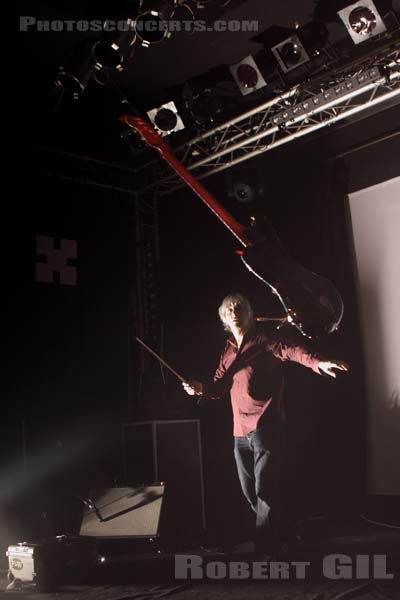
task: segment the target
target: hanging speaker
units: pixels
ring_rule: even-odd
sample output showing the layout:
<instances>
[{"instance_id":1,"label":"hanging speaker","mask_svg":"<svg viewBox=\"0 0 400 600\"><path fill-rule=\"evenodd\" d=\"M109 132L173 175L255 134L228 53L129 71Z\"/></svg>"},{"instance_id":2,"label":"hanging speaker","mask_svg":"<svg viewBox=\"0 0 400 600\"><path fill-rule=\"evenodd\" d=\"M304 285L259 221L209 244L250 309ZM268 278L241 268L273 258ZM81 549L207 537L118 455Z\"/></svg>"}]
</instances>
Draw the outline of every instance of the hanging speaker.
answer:
<instances>
[{"instance_id":1,"label":"hanging speaker","mask_svg":"<svg viewBox=\"0 0 400 600\"><path fill-rule=\"evenodd\" d=\"M227 189L227 194L232 204L243 208L247 207L251 210L260 203L264 204L265 190L262 168L258 165L245 168L239 166L226 173L225 178L225 185Z\"/></svg>"},{"instance_id":2,"label":"hanging speaker","mask_svg":"<svg viewBox=\"0 0 400 600\"><path fill-rule=\"evenodd\" d=\"M165 487L162 483L150 485L139 485L130 487L101 489L91 492L89 497L84 499L85 509L81 522L80 535L99 538L119 539L124 538L141 538L146 539L159 537L161 516Z\"/></svg>"}]
</instances>

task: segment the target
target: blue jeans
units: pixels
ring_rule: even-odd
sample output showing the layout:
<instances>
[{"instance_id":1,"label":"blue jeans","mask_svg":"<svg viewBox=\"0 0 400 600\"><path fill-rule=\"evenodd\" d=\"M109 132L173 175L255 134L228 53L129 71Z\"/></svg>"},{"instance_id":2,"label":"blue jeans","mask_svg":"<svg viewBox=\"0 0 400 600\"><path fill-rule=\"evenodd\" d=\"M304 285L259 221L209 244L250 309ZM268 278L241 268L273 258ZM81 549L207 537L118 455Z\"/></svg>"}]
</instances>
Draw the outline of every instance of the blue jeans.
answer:
<instances>
[{"instance_id":1,"label":"blue jeans","mask_svg":"<svg viewBox=\"0 0 400 600\"><path fill-rule=\"evenodd\" d=\"M234 437L234 455L240 482L243 493L256 515L256 542L274 543L279 537L280 520L279 511L279 480L280 446L277 432L271 432L265 428L250 432L247 436Z\"/></svg>"}]
</instances>

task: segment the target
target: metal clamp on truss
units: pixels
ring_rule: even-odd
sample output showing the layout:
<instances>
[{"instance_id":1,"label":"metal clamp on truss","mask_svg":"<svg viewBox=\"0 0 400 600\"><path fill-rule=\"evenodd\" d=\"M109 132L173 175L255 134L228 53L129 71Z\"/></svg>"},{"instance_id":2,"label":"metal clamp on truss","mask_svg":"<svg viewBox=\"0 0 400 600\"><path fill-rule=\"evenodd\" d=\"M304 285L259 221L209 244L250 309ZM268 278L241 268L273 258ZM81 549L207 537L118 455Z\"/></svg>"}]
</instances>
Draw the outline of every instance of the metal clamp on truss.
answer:
<instances>
[{"instance_id":1,"label":"metal clamp on truss","mask_svg":"<svg viewBox=\"0 0 400 600\"><path fill-rule=\"evenodd\" d=\"M274 116L271 120L274 125L280 125L283 123L294 123L307 116L311 116L321 111L330 108L336 104L339 99L343 101L354 97L371 89L376 87L377 83L383 83L387 80L381 74L377 66L372 68L335 85L296 104L292 107L288 108Z\"/></svg>"}]
</instances>

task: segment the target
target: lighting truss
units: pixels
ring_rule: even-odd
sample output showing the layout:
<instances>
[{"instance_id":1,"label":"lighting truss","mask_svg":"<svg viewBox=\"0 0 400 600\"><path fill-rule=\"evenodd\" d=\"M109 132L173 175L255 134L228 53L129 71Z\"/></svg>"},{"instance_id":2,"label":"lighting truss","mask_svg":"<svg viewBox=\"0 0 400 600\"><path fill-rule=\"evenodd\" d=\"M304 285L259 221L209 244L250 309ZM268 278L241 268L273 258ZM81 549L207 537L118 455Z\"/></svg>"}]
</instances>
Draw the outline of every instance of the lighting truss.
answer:
<instances>
[{"instance_id":1,"label":"lighting truss","mask_svg":"<svg viewBox=\"0 0 400 600\"><path fill-rule=\"evenodd\" d=\"M400 43L389 48L374 57L364 58L341 71L337 70L323 80L311 81L298 85L255 108L190 140L174 150L175 157L198 179L202 179L275 148L345 119L349 120L356 115L375 107L400 98ZM148 162L136 171L140 182L138 190L141 194L150 194L154 197L164 196L183 185L178 176L160 160Z\"/></svg>"},{"instance_id":2,"label":"lighting truss","mask_svg":"<svg viewBox=\"0 0 400 600\"><path fill-rule=\"evenodd\" d=\"M149 339L157 349L161 350L161 326L157 274L157 267L159 260L158 215L157 202L153 199L136 196L135 206L136 240L136 259L137 263L136 278L137 287L134 296L135 296L133 320L137 333L141 338ZM144 371L144 356L141 351L141 370Z\"/></svg>"}]
</instances>

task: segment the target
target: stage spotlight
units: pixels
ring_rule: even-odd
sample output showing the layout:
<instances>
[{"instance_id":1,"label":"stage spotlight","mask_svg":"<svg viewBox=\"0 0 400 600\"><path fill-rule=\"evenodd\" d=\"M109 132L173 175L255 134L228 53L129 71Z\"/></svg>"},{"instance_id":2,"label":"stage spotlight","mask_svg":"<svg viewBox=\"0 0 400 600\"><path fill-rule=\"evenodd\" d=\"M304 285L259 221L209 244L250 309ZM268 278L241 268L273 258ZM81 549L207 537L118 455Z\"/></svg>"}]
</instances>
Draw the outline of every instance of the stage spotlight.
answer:
<instances>
[{"instance_id":1,"label":"stage spotlight","mask_svg":"<svg viewBox=\"0 0 400 600\"><path fill-rule=\"evenodd\" d=\"M272 52L283 72L286 73L309 61L310 58L302 43L297 35L293 35L271 48Z\"/></svg>"},{"instance_id":2,"label":"stage spotlight","mask_svg":"<svg viewBox=\"0 0 400 600\"><path fill-rule=\"evenodd\" d=\"M240 61L239 63L229 66L230 71L238 86L242 95L247 95L258 89L265 87L267 83L252 56L248 56Z\"/></svg>"},{"instance_id":3,"label":"stage spotlight","mask_svg":"<svg viewBox=\"0 0 400 600\"><path fill-rule=\"evenodd\" d=\"M55 83L57 87L61 88L67 93L71 95L74 99L78 99L80 95L84 92L89 81L93 76L95 70L84 70L74 73L73 70L60 66L56 78Z\"/></svg>"},{"instance_id":4,"label":"stage spotlight","mask_svg":"<svg viewBox=\"0 0 400 600\"><path fill-rule=\"evenodd\" d=\"M376 25L376 17L374 13L368 8L364 6L359 6L352 10L349 15L349 22L351 29L360 35L366 35L370 33L375 29Z\"/></svg>"},{"instance_id":5,"label":"stage spotlight","mask_svg":"<svg viewBox=\"0 0 400 600\"><path fill-rule=\"evenodd\" d=\"M338 11L338 15L346 27L350 36L355 44L359 44L369 39L386 31L387 29L373 1L371 0L361 0Z\"/></svg>"},{"instance_id":6,"label":"stage spotlight","mask_svg":"<svg viewBox=\"0 0 400 600\"><path fill-rule=\"evenodd\" d=\"M194 12L190 6L185 2L180 2L175 6L172 16L172 20L180 23L181 28L180 32L188 34L194 34L194 26L196 17Z\"/></svg>"},{"instance_id":7,"label":"stage spotlight","mask_svg":"<svg viewBox=\"0 0 400 600\"><path fill-rule=\"evenodd\" d=\"M68 58L65 64L59 67L56 77L55 84L65 92L70 94L77 100L85 90L87 85L91 79L99 73L99 69L94 65L91 49L86 43L77 48L73 54Z\"/></svg>"},{"instance_id":8,"label":"stage spotlight","mask_svg":"<svg viewBox=\"0 0 400 600\"><path fill-rule=\"evenodd\" d=\"M312 67L314 62L320 62L321 58L321 52L326 45L328 38L328 31L322 23L310 22L300 28L298 28L288 37L272 47L271 48L272 53L277 61L283 72L287 73L306 63L312 61Z\"/></svg>"},{"instance_id":9,"label":"stage spotlight","mask_svg":"<svg viewBox=\"0 0 400 600\"><path fill-rule=\"evenodd\" d=\"M222 99L215 89L210 88L206 88L199 93L192 96L186 103L187 108L198 125L208 126L214 124L217 119L219 122L224 109L224 104Z\"/></svg>"},{"instance_id":10,"label":"stage spotlight","mask_svg":"<svg viewBox=\"0 0 400 600\"><path fill-rule=\"evenodd\" d=\"M95 43L92 50L93 58L95 64L97 68L115 69L115 70L122 71L126 64L132 57L135 48L135 44L137 36L134 30L134 21L128 19L125 23L124 31L119 32L117 35L107 36L103 39Z\"/></svg>"},{"instance_id":11,"label":"stage spotlight","mask_svg":"<svg viewBox=\"0 0 400 600\"><path fill-rule=\"evenodd\" d=\"M174 0L143 0L140 8L140 12L135 21L135 31L143 46L148 48L151 44L160 42L166 37L170 36L168 29L168 21L172 16L175 6Z\"/></svg>"},{"instance_id":12,"label":"stage spotlight","mask_svg":"<svg viewBox=\"0 0 400 600\"><path fill-rule=\"evenodd\" d=\"M310 22L303 26L292 30L278 26L272 26L250 39L253 41L263 44L266 57L263 62L264 64L261 68L264 77L269 83L272 77L276 77L276 73L273 73L271 62L279 66L281 73L287 74L308 62L311 70L318 68L324 65L328 57L324 50L327 45L328 37L328 31L324 24L320 22ZM256 55L257 63L260 66L260 63Z\"/></svg>"},{"instance_id":13,"label":"stage spotlight","mask_svg":"<svg viewBox=\"0 0 400 600\"><path fill-rule=\"evenodd\" d=\"M229 67L225 64L214 67L205 73L199 74L187 81L180 89L179 94L185 108L190 114L194 122L202 129L216 124L233 117L240 109L240 104L242 96ZM253 77L253 72L245 74L246 78L245 82L248 86Z\"/></svg>"},{"instance_id":14,"label":"stage spotlight","mask_svg":"<svg viewBox=\"0 0 400 600\"><path fill-rule=\"evenodd\" d=\"M181 118L173 101L171 101L147 112L147 114L155 129L163 137L180 130L185 127Z\"/></svg>"}]
</instances>

